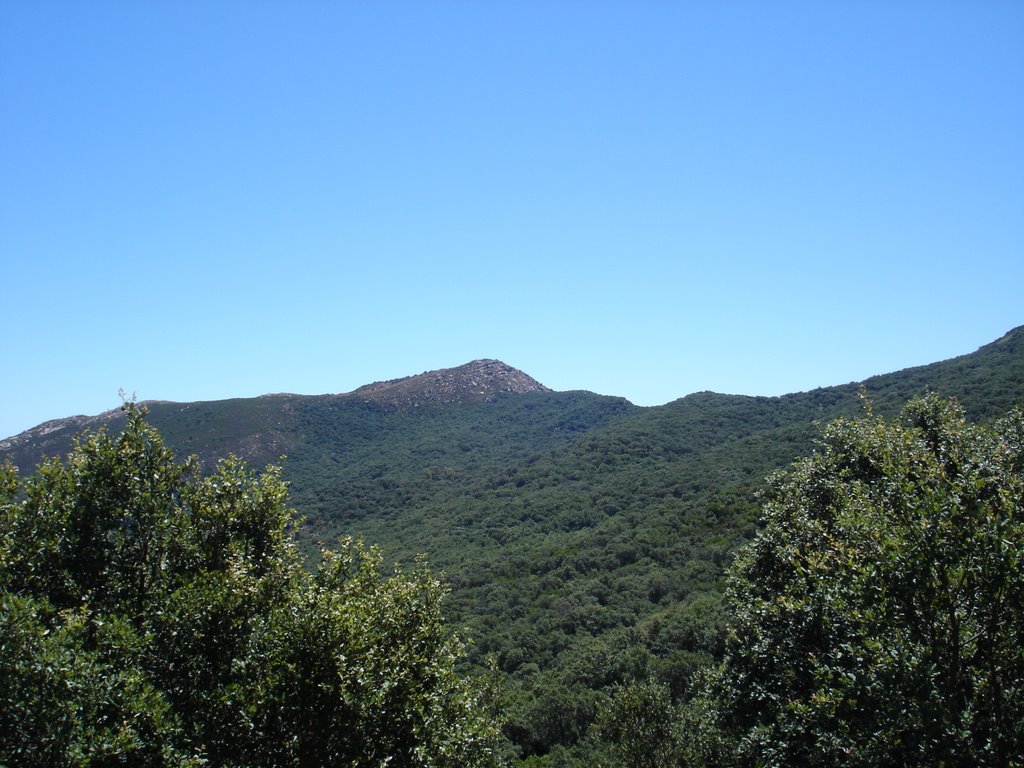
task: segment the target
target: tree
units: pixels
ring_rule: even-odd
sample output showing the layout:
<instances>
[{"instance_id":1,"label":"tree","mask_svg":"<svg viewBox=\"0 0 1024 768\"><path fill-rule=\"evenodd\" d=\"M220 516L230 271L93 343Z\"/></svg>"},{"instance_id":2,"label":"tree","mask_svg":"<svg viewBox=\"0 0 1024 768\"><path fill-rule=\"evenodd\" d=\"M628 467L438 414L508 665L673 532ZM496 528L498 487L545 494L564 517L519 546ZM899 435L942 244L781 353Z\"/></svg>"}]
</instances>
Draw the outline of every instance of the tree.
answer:
<instances>
[{"instance_id":1,"label":"tree","mask_svg":"<svg viewBox=\"0 0 1024 768\"><path fill-rule=\"evenodd\" d=\"M762 528L733 568L730 591L732 621L725 655L700 706L712 703L719 761L762 766L1019 766L1024 752L1024 414L1018 409L992 427L969 425L956 403L931 395L908 404L900 421L890 424L868 412L863 419L835 422L825 432L820 450L773 479L764 500ZM704 759L714 763L716 738L707 738Z\"/></svg>"},{"instance_id":2,"label":"tree","mask_svg":"<svg viewBox=\"0 0 1024 768\"><path fill-rule=\"evenodd\" d=\"M413 573L384 574L380 552L349 540L324 554L318 569L306 570L293 542L294 517L278 470L255 474L237 459L227 458L210 477L199 477L194 461L178 463L136 406L127 404L127 425L117 437L102 431L78 442L66 461L50 460L24 483L10 464L0 470L0 764L11 766L261 766L495 766L498 730L481 704L482 690L454 670L463 647L445 626L440 606L446 590L422 565Z\"/></svg>"},{"instance_id":3,"label":"tree","mask_svg":"<svg viewBox=\"0 0 1024 768\"><path fill-rule=\"evenodd\" d=\"M605 707L600 711L596 722L598 737L613 761L612 765L627 768L669 768L679 764L679 753L676 705L672 702L670 690L663 684L650 680L642 682L635 682L616 687Z\"/></svg>"}]
</instances>

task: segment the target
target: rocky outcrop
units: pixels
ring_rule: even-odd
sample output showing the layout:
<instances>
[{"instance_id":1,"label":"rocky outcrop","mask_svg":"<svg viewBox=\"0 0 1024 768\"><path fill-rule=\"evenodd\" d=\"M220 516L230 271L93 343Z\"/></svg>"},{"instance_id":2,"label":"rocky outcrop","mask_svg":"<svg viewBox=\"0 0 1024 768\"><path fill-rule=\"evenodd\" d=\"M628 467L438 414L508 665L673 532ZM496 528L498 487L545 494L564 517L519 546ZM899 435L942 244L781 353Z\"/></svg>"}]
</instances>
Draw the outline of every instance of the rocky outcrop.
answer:
<instances>
[{"instance_id":1,"label":"rocky outcrop","mask_svg":"<svg viewBox=\"0 0 1024 768\"><path fill-rule=\"evenodd\" d=\"M418 375L369 384L351 392L349 396L393 407L406 408L448 405L491 400L500 395L552 391L525 373L498 360L482 359L458 367L425 372Z\"/></svg>"}]
</instances>

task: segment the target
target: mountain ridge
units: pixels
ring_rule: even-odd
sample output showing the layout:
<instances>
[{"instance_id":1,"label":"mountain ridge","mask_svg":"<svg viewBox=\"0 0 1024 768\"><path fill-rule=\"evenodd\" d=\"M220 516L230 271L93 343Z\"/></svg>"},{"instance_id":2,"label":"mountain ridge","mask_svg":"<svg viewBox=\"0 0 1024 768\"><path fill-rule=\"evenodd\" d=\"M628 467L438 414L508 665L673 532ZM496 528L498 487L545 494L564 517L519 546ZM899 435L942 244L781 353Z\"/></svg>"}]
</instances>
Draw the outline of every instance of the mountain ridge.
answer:
<instances>
[{"instance_id":1,"label":"mountain ridge","mask_svg":"<svg viewBox=\"0 0 1024 768\"><path fill-rule=\"evenodd\" d=\"M344 393L309 395L290 393L265 394L254 397L192 402L142 400L158 427L169 430L170 442L180 449L199 452L207 467L228 451L254 462L272 462L288 452L298 443L295 415L313 402L348 402L392 412L442 409L491 402L506 396L547 395L556 393L528 374L497 359L481 358L458 366L436 369L413 375L366 384ZM873 376L860 381L774 396L724 394L706 390L690 393L662 405L639 406L619 397L633 409L655 413L684 404L691 406L702 401L735 398L785 404L808 396L828 403L839 397L849 400L862 386L873 399L892 405L903 402L931 387L936 370L943 369L946 377L966 381L978 379L980 368L1024 355L1024 326L1018 326L973 352L936 362ZM94 415L76 415L48 420L0 441L0 457L8 457L26 469L45 457L67 453L76 434L108 424L115 428L123 415L119 407ZM956 394L975 418L988 418L1008 410L1015 402L1013 387L997 392L986 391L984 402L971 403L971 386ZM820 417L828 418L827 407ZM207 446L212 434L214 446ZM595 397L605 396L582 390Z\"/></svg>"},{"instance_id":2,"label":"mountain ridge","mask_svg":"<svg viewBox=\"0 0 1024 768\"><path fill-rule=\"evenodd\" d=\"M223 400L201 401L143 400L138 404L149 408L156 406L184 407L235 400L271 401L292 398L355 398L393 408L417 408L423 406L442 406L490 400L500 395L553 391L522 371L496 359L483 358L453 367L428 370L419 374L365 384L349 392L317 395L303 395L287 392L262 394L251 398L228 398ZM11 450L24 443L42 439L53 433L70 429L77 432L98 426L117 418L121 408L114 408L95 415L79 414L51 419L0 440L0 452Z\"/></svg>"},{"instance_id":3,"label":"mountain ridge","mask_svg":"<svg viewBox=\"0 0 1024 768\"><path fill-rule=\"evenodd\" d=\"M292 398L355 398L395 408L428 405L453 405L462 402L486 401L503 394L521 394L529 392L554 392L523 371L494 358L480 358L458 366L428 370L418 374L364 384L348 392L330 394L308 395L286 392L262 394L251 398L233 398L205 401L144 400L139 403L149 408L154 405L187 406L222 403L234 400L269 401ZM1019 352L1024 343L1024 325L1020 325L972 352L935 362L874 375L863 380L772 396L720 393L710 390L702 390L683 395L662 405L634 406L640 408L660 408L695 396L720 395L729 397L786 398L808 393L860 385L868 387L897 374L910 375L939 364L954 364L988 350L1009 354ZM79 414L51 419L16 434L0 439L0 453L7 452L22 444L71 428L77 431L98 425L117 417L121 409L114 408L95 415ZM459 381L457 377L481 373L484 385L474 392L473 381Z\"/></svg>"}]
</instances>

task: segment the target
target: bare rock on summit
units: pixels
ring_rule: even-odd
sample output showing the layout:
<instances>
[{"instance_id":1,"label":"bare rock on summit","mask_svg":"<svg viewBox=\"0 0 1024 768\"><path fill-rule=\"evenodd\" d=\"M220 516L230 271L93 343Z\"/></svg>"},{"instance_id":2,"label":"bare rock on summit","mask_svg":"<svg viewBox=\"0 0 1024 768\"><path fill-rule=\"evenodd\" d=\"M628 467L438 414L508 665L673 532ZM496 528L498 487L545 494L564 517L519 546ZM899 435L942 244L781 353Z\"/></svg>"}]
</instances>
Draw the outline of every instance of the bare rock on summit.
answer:
<instances>
[{"instance_id":1,"label":"bare rock on summit","mask_svg":"<svg viewBox=\"0 0 1024 768\"><path fill-rule=\"evenodd\" d=\"M525 373L498 360L482 359L458 367L425 372L418 375L369 384L356 389L348 395L392 407L413 407L489 401L502 394L517 394L552 391Z\"/></svg>"}]
</instances>

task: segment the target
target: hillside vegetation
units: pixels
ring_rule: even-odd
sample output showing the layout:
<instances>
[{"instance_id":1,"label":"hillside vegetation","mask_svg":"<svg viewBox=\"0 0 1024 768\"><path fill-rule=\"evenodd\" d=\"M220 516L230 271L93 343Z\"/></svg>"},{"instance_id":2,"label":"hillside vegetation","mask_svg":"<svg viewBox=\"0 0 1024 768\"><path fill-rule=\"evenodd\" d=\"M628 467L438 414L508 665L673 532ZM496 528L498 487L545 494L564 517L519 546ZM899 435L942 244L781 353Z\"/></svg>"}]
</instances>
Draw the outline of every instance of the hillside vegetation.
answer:
<instances>
[{"instance_id":1,"label":"hillside vegetation","mask_svg":"<svg viewBox=\"0 0 1024 768\"><path fill-rule=\"evenodd\" d=\"M196 453L207 468L229 452L261 465L281 458L293 504L305 518L298 540L313 564L319 543L330 545L343 535L357 535L382 549L387 560L409 564L421 553L452 588L445 615L472 640L462 668L483 674L493 661L503 685L504 730L524 766L591 764L613 731L607 713L636 701L674 711L694 700L698 679L727 652L727 570L740 546L753 540L759 529L759 496L769 474L812 450L823 423L862 415L868 401L877 417L897 417L908 400L929 391L957 398L970 421L989 422L1024 402L1024 329L1017 329L971 355L850 384L773 398L697 393L659 407L639 408L624 400L586 392L496 391L457 402L418 400L414 408L388 397L275 395L257 399L188 404L152 403L149 418L179 454ZM57 430L7 447L7 454L27 467L43 452L60 453L71 429Z\"/></svg>"}]
</instances>

